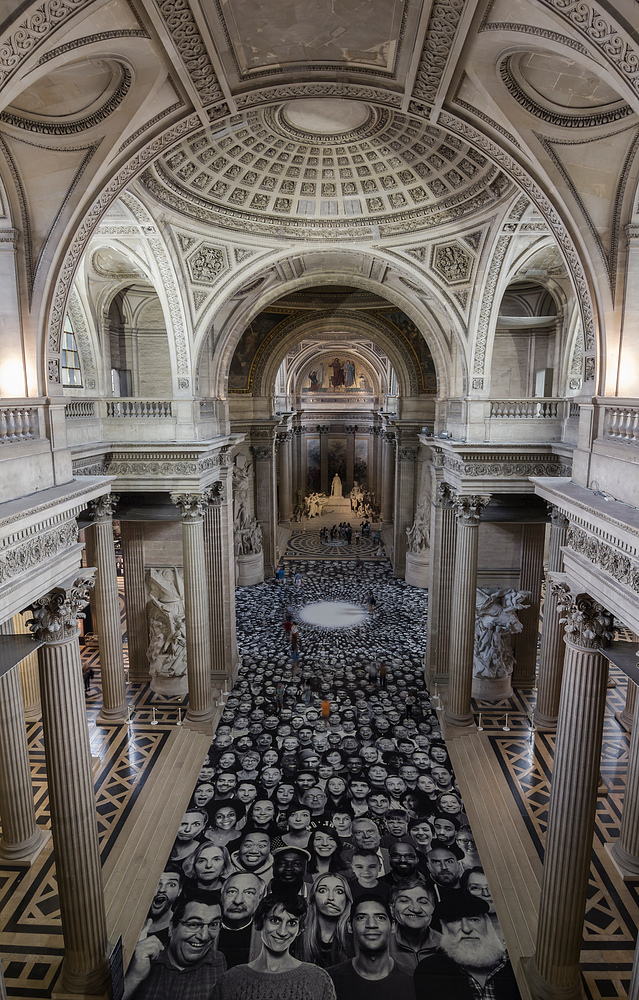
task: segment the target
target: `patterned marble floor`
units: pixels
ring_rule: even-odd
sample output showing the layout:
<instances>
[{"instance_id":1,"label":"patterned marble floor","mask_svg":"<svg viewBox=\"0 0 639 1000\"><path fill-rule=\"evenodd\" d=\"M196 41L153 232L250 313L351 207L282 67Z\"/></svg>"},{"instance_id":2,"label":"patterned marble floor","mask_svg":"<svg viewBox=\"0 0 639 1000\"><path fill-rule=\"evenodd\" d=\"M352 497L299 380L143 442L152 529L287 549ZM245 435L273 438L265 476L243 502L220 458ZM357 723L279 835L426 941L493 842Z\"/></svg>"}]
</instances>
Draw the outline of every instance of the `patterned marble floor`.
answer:
<instances>
[{"instance_id":1,"label":"patterned marble floor","mask_svg":"<svg viewBox=\"0 0 639 1000\"><path fill-rule=\"evenodd\" d=\"M319 528L315 526L311 529L293 530L288 538L287 547L284 555L285 559L295 558L310 559L349 560L361 559L368 560L385 561L387 555L380 556L376 555L379 543L373 539L361 538L358 544L353 537L350 545L344 540L338 540L331 542L323 542L320 537Z\"/></svg>"}]
</instances>

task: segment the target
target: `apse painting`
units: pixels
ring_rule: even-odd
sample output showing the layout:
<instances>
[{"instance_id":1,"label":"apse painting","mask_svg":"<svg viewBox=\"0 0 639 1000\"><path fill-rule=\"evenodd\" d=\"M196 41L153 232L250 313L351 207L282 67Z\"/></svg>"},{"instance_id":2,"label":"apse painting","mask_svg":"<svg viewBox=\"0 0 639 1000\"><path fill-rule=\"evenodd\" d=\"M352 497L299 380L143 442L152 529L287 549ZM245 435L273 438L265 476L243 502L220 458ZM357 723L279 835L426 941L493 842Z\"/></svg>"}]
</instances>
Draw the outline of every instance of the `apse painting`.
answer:
<instances>
[{"instance_id":1,"label":"apse painting","mask_svg":"<svg viewBox=\"0 0 639 1000\"><path fill-rule=\"evenodd\" d=\"M361 365L357 359L347 355L337 354L323 355L311 360L307 366L302 387L302 394L322 394L331 393L346 394L371 393L373 389L370 375Z\"/></svg>"},{"instance_id":2,"label":"apse painting","mask_svg":"<svg viewBox=\"0 0 639 1000\"><path fill-rule=\"evenodd\" d=\"M244 332L234 352L229 372L229 390L239 392L249 391L251 371L255 358L260 347L268 335L285 317L278 313L265 312L259 314Z\"/></svg>"},{"instance_id":3,"label":"apse painting","mask_svg":"<svg viewBox=\"0 0 639 1000\"><path fill-rule=\"evenodd\" d=\"M385 311L379 314L396 328L410 347L419 362L421 378L421 391L429 394L437 392L437 380L434 362L429 348L421 332L413 322L403 311L397 309L390 311Z\"/></svg>"},{"instance_id":4,"label":"apse painting","mask_svg":"<svg viewBox=\"0 0 639 1000\"><path fill-rule=\"evenodd\" d=\"M345 437L328 437L328 482L330 483L335 475L339 476L342 484L347 480L347 461L346 457L347 445Z\"/></svg>"},{"instance_id":5,"label":"apse painting","mask_svg":"<svg viewBox=\"0 0 639 1000\"><path fill-rule=\"evenodd\" d=\"M319 437L306 437L307 460L307 484L308 492L317 492L321 490L321 458L320 441Z\"/></svg>"},{"instance_id":6,"label":"apse painting","mask_svg":"<svg viewBox=\"0 0 639 1000\"><path fill-rule=\"evenodd\" d=\"M368 449L369 443L368 438L360 437L356 437L355 442L354 467L354 481L358 483L360 487L365 487L367 484L368 473L367 469L368 465Z\"/></svg>"}]
</instances>

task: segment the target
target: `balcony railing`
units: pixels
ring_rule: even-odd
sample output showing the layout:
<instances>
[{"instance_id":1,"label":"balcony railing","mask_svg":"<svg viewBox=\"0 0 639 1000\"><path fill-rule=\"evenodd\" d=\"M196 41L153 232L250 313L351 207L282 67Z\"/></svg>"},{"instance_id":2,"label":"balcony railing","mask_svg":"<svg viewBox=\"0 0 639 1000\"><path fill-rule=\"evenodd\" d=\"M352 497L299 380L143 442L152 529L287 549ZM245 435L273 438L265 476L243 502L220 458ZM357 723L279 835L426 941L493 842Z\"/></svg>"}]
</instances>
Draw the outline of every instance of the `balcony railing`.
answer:
<instances>
[{"instance_id":1,"label":"balcony railing","mask_svg":"<svg viewBox=\"0 0 639 1000\"><path fill-rule=\"evenodd\" d=\"M106 416L110 418L169 418L173 416L171 400L152 400L128 398L106 400Z\"/></svg>"},{"instance_id":2,"label":"balcony railing","mask_svg":"<svg viewBox=\"0 0 639 1000\"><path fill-rule=\"evenodd\" d=\"M65 404L65 417L68 419L90 419L95 417L95 404L93 401L79 400L74 400Z\"/></svg>"},{"instance_id":3,"label":"balcony railing","mask_svg":"<svg viewBox=\"0 0 639 1000\"><path fill-rule=\"evenodd\" d=\"M625 405L621 406L605 406L605 413L603 427L603 437L624 444L630 444L635 445L639 444L639 406Z\"/></svg>"},{"instance_id":4,"label":"balcony railing","mask_svg":"<svg viewBox=\"0 0 639 1000\"><path fill-rule=\"evenodd\" d=\"M22 443L39 438L39 420L37 406L0 406L0 445Z\"/></svg>"},{"instance_id":5,"label":"balcony railing","mask_svg":"<svg viewBox=\"0 0 639 1000\"><path fill-rule=\"evenodd\" d=\"M556 419L559 414L559 405L562 401L558 399L527 398L516 400L499 400L491 401L490 418L521 419Z\"/></svg>"}]
</instances>

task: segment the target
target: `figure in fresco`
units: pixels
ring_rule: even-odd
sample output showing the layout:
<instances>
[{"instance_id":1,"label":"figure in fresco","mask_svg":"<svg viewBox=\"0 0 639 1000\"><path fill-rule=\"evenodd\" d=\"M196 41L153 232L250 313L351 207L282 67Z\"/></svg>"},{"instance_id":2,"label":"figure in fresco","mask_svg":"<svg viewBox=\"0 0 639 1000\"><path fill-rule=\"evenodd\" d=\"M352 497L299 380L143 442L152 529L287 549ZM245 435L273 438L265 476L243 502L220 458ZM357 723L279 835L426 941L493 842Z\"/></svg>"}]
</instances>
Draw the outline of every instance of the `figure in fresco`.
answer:
<instances>
[{"instance_id":1,"label":"figure in fresco","mask_svg":"<svg viewBox=\"0 0 639 1000\"><path fill-rule=\"evenodd\" d=\"M352 360L347 360L344 367L345 377L344 382L346 390L354 386L355 380L355 366Z\"/></svg>"},{"instance_id":2,"label":"figure in fresco","mask_svg":"<svg viewBox=\"0 0 639 1000\"><path fill-rule=\"evenodd\" d=\"M317 371L311 371L308 376L310 383L310 392L316 392L320 388L319 383L317 379Z\"/></svg>"},{"instance_id":3,"label":"figure in fresco","mask_svg":"<svg viewBox=\"0 0 639 1000\"><path fill-rule=\"evenodd\" d=\"M332 369L333 367L332 385L334 389L344 385L344 369L339 359L336 357L331 364Z\"/></svg>"},{"instance_id":4,"label":"figure in fresco","mask_svg":"<svg viewBox=\"0 0 639 1000\"><path fill-rule=\"evenodd\" d=\"M323 363L321 361L316 368L316 379L319 390L323 389L326 378L326 371Z\"/></svg>"}]
</instances>

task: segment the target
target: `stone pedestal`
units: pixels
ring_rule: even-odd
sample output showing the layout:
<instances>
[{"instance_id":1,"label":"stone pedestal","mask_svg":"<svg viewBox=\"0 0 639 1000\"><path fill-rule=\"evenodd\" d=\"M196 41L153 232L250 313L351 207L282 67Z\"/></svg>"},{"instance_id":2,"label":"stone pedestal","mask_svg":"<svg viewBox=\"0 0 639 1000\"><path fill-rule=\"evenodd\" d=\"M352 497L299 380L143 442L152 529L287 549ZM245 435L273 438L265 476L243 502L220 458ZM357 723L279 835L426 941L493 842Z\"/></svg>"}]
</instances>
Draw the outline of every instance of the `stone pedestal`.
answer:
<instances>
[{"instance_id":1,"label":"stone pedestal","mask_svg":"<svg viewBox=\"0 0 639 1000\"><path fill-rule=\"evenodd\" d=\"M0 857L11 863L22 862L31 863L41 850L49 836L36 823L20 677L17 665L0 678L0 816L2 820L2 837L0 841Z\"/></svg>"},{"instance_id":2,"label":"stone pedestal","mask_svg":"<svg viewBox=\"0 0 639 1000\"><path fill-rule=\"evenodd\" d=\"M185 721L196 726L209 722L213 717L209 623L203 520L207 503L205 497L200 494L171 494L171 500L179 509L182 516L182 528L187 666L189 702Z\"/></svg>"},{"instance_id":3,"label":"stone pedestal","mask_svg":"<svg viewBox=\"0 0 639 1000\"><path fill-rule=\"evenodd\" d=\"M89 739L78 637L77 619L82 607L86 605L95 570L83 570L76 577L39 599L32 607L33 622L31 626L36 638L45 642L38 651L43 711L43 725L57 885L65 953L59 985L64 992L86 996L103 994L109 975L107 956L108 945Z\"/></svg>"},{"instance_id":4,"label":"stone pedestal","mask_svg":"<svg viewBox=\"0 0 639 1000\"><path fill-rule=\"evenodd\" d=\"M479 700L489 702L496 702L502 700L511 696L513 692L512 681L512 674L507 676L494 678L473 676L471 693L473 698Z\"/></svg>"},{"instance_id":5,"label":"stone pedestal","mask_svg":"<svg viewBox=\"0 0 639 1000\"><path fill-rule=\"evenodd\" d=\"M263 552L236 556L236 583L237 587L252 586L263 582L264 578L264 559Z\"/></svg>"},{"instance_id":6,"label":"stone pedestal","mask_svg":"<svg viewBox=\"0 0 639 1000\"><path fill-rule=\"evenodd\" d=\"M393 508L394 494L394 476L395 466L394 455L395 439L394 435L384 432L382 438L382 461L381 494L381 519L383 524L388 525L392 523L394 514Z\"/></svg>"},{"instance_id":7,"label":"stone pedestal","mask_svg":"<svg viewBox=\"0 0 639 1000\"><path fill-rule=\"evenodd\" d=\"M452 491L447 483L439 483L431 502L430 556L428 588L428 625L425 664L429 681L433 684L440 684L448 680L449 660L450 624L456 544L456 522Z\"/></svg>"},{"instance_id":8,"label":"stone pedestal","mask_svg":"<svg viewBox=\"0 0 639 1000\"><path fill-rule=\"evenodd\" d=\"M128 714L126 694L117 571L116 571L112 516L118 497L112 494L100 498L92 504L93 525L89 530L93 537L93 547L97 572L95 584L95 621L98 633L100 666L103 698L103 705L96 721L98 726L125 724Z\"/></svg>"},{"instance_id":9,"label":"stone pedestal","mask_svg":"<svg viewBox=\"0 0 639 1000\"><path fill-rule=\"evenodd\" d=\"M429 584L430 551L426 550L418 553L406 552L406 562L405 579L406 583L419 588L427 588Z\"/></svg>"},{"instance_id":10,"label":"stone pedestal","mask_svg":"<svg viewBox=\"0 0 639 1000\"><path fill-rule=\"evenodd\" d=\"M256 518L262 530L264 571L265 577L274 577L277 559L276 490L274 456L274 440L272 432L268 432L268 436L258 438L259 443L254 443L252 449L255 462L255 492Z\"/></svg>"},{"instance_id":11,"label":"stone pedestal","mask_svg":"<svg viewBox=\"0 0 639 1000\"><path fill-rule=\"evenodd\" d=\"M556 741L535 956L526 966L532 996L546 1000L578 1000L583 996L579 966L593 839L608 667L599 650L611 637L612 618L586 594L571 594L566 584L557 589L558 602L566 622L566 651Z\"/></svg>"},{"instance_id":12,"label":"stone pedestal","mask_svg":"<svg viewBox=\"0 0 639 1000\"><path fill-rule=\"evenodd\" d=\"M489 502L489 497L473 496L456 496L454 503L457 522L457 539L452 600L448 703L445 712L445 723L454 726L469 726L474 724L471 702L477 578L478 537L481 511Z\"/></svg>"},{"instance_id":13,"label":"stone pedestal","mask_svg":"<svg viewBox=\"0 0 639 1000\"><path fill-rule=\"evenodd\" d=\"M398 443L395 482L394 538L393 543L393 569L395 577L404 577L406 569L407 537L406 533L413 523L415 508L415 493L416 465L418 450L417 445L405 443L403 440Z\"/></svg>"},{"instance_id":14,"label":"stone pedestal","mask_svg":"<svg viewBox=\"0 0 639 1000\"><path fill-rule=\"evenodd\" d=\"M146 599L144 569L144 538L143 525L138 522L120 521L121 532L127 636L129 664L129 676L131 680L144 681L149 679L149 666L146 653L148 644L148 633L146 613Z\"/></svg>"},{"instance_id":15,"label":"stone pedestal","mask_svg":"<svg viewBox=\"0 0 639 1000\"><path fill-rule=\"evenodd\" d=\"M557 611L557 598L551 585L551 574L561 572L563 566L562 547L565 543L569 522L562 512L553 507L550 512L551 523L549 544L548 571L542 626L537 697L534 719L536 727L542 731L551 731L556 728L559 706L564 663L565 647L562 628Z\"/></svg>"},{"instance_id":16,"label":"stone pedestal","mask_svg":"<svg viewBox=\"0 0 639 1000\"><path fill-rule=\"evenodd\" d=\"M519 610L519 616L522 626L522 631L514 637L515 664L512 676L512 686L517 687L534 687L535 683L537 663L537 649L539 626L539 610L543 572L543 562L546 527L545 523L523 524L521 551L521 566L519 584L519 589L527 591L531 594L530 607Z\"/></svg>"}]
</instances>

